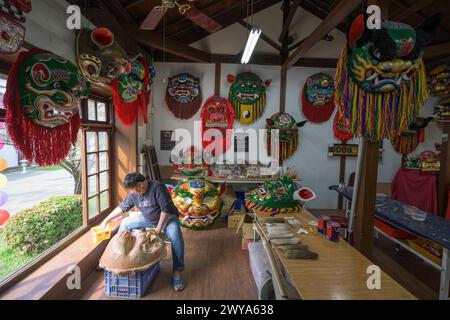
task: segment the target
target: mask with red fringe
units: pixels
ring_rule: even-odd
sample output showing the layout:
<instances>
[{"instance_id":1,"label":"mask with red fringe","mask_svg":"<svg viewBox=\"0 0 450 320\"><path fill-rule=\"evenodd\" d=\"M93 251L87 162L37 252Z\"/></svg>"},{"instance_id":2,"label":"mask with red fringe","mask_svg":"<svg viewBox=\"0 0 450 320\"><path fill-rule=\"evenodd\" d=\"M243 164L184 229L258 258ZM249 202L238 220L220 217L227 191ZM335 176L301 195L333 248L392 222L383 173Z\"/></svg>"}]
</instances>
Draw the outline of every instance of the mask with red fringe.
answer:
<instances>
[{"instance_id":1,"label":"mask with red fringe","mask_svg":"<svg viewBox=\"0 0 450 320\"><path fill-rule=\"evenodd\" d=\"M81 98L87 97L91 85L85 81L75 65L65 59L40 49L33 49L27 52L20 53L8 76L7 86L3 102L6 108L6 122L8 133L17 149L22 152L26 159L39 165L45 166L59 164L68 154L72 146L76 144L80 123L80 117L78 108Z\"/></svg>"},{"instance_id":2,"label":"mask with red fringe","mask_svg":"<svg viewBox=\"0 0 450 320\"><path fill-rule=\"evenodd\" d=\"M131 62L131 71L128 73L120 75L118 79L113 80L112 85L113 100L116 113L117 116L124 125L129 126L133 125L139 117L144 123L148 123L147 111L150 100L150 89L149 84L150 78L149 67L147 61L144 57L139 57Z\"/></svg>"},{"instance_id":3,"label":"mask with red fringe","mask_svg":"<svg viewBox=\"0 0 450 320\"><path fill-rule=\"evenodd\" d=\"M335 138L342 141L342 142L346 142L354 137L349 121L338 112L336 112L336 114L334 118L333 126L333 130L334 136Z\"/></svg>"},{"instance_id":4,"label":"mask with red fringe","mask_svg":"<svg viewBox=\"0 0 450 320\"><path fill-rule=\"evenodd\" d=\"M318 73L308 78L304 87L302 95L302 112L309 121L313 123L322 123L329 120L335 108L335 104L333 99L334 89L334 85L333 78L323 73Z\"/></svg>"}]
</instances>

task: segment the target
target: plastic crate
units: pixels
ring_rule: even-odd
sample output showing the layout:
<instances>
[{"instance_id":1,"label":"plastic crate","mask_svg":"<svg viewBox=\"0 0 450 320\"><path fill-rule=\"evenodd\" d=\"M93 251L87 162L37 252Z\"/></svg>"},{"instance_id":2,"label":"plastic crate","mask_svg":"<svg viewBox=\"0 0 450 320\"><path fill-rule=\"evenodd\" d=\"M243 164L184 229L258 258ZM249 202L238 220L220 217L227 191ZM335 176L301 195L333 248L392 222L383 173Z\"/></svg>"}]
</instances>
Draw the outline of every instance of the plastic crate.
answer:
<instances>
[{"instance_id":1,"label":"plastic crate","mask_svg":"<svg viewBox=\"0 0 450 320\"><path fill-rule=\"evenodd\" d=\"M110 297L119 298L138 299L143 297L156 276L160 268L160 263L158 263L146 270L146 271L119 275L106 270L104 271L105 291L106 296Z\"/></svg>"}]
</instances>

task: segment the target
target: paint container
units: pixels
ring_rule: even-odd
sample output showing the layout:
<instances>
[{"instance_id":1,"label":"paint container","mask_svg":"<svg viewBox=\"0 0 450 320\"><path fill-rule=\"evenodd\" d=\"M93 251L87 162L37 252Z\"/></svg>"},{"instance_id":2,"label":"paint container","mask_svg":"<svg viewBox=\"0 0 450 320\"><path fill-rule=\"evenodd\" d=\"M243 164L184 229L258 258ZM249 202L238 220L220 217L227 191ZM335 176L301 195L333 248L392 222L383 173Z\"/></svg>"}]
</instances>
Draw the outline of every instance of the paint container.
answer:
<instances>
[{"instance_id":1,"label":"paint container","mask_svg":"<svg viewBox=\"0 0 450 320\"><path fill-rule=\"evenodd\" d=\"M328 216L322 215L318 217L318 232L324 234L326 234L326 228L327 224L330 220L330 217Z\"/></svg>"},{"instance_id":2,"label":"paint container","mask_svg":"<svg viewBox=\"0 0 450 320\"><path fill-rule=\"evenodd\" d=\"M341 227L339 223L333 222L328 222L327 225L326 229L327 231L326 233L328 240L333 241L339 241L340 227Z\"/></svg>"}]
</instances>

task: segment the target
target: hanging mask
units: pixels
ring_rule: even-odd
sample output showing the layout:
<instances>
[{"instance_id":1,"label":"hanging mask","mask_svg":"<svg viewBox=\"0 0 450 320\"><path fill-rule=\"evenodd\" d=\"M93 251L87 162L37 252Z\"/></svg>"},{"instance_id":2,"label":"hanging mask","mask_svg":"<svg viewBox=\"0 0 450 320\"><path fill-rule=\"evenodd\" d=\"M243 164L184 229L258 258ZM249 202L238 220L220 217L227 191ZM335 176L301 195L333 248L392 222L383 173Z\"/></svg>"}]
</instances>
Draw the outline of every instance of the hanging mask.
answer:
<instances>
[{"instance_id":1,"label":"hanging mask","mask_svg":"<svg viewBox=\"0 0 450 320\"><path fill-rule=\"evenodd\" d=\"M430 76L431 80L429 85L431 96L437 96L446 95L450 94L450 64L444 64L435 68L430 72Z\"/></svg>"},{"instance_id":2,"label":"hanging mask","mask_svg":"<svg viewBox=\"0 0 450 320\"><path fill-rule=\"evenodd\" d=\"M420 118L418 117L414 123L410 124L409 129L401 134L401 135L392 139L391 143L395 151L403 155L411 154L417 148L418 144L424 142L425 138L425 129L430 122L433 118L432 117L426 118Z\"/></svg>"},{"instance_id":3,"label":"hanging mask","mask_svg":"<svg viewBox=\"0 0 450 320\"><path fill-rule=\"evenodd\" d=\"M226 152L231 144L232 134L227 134L227 129L232 129L235 118L235 112L228 99L217 96L213 96L206 101L202 109L201 117L202 121L202 139L204 139L205 132L209 129L215 129L220 131L223 137L217 141L209 141L203 140L203 148L211 148L210 144L215 144L214 150L214 155L218 155Z\"/></svg>"},{"instance_id":4,"label":"hanging mask","mask_svg":"<svg viewBox=\"0 0 450 320\"><path fill-rule=\"evenodd\" d=\"M267 144L268 155L271 156L272 141L271 143L272 136L271 131L279 129L279 152L280 150L279 159L280 161L285 160L289 158L294 154L297 149L299 141L299 134L298 127L303 125L307 122L297 123L292 116L286 113L276 113L271 118L266 120Z\"/></svg>"},{"instance_id":5,"label":"hanging mask","mask_svg":"<svg viewBox=\"0 0 450 320\"><path fill-rule=\"evenodd\" d=\"M42 165L59 164L67 155L72 145L76 143L78 131L80 126L80 118L78 108L80 100L88 95L90 86L78 71L77 67L65 59L40 49L34 49L27 52L21 52L10 72L4 100L7 110L6 120L9 134L15 145L24 155L27 160Z\"/></svg>"},{"instance_id":6,"label":"hanging mask","mask_svg":"<svg viewBox=\"0 0 450 320\"><path fill-rule=\"evenodd\" d=\"M140 115L144 123L148 123L147 111L150 100L150 90L149 83L150 79L149 68L146 59L143 57L139 57L131 62L131 68L130 72L121 74L118 79L112 81L113 100L117 116L123 124L129 126L136 122L139 115Z\"/></svg>"},{"instance_id":7,"label":"hanging mask","mask_svg":"<svg viewBox=\"0 0 450 320\"><path fill-rule=\"evenodd\" d=\"M323 73L319 73L308 78L304 87L302 97L302 111L308 121L315 123L320 123L328 121L332 114L335 108L334 99L334 82L333 78Z\"/></svg>"},{"instance_id":8,"label":"hanging mask","mask_svg":"<svg viewBox=\"0 0 450 320\"><path fill-rule=\"evenodd\" d=\"M339 140L343 142L345 142L353 138L354 137L349 121L338 112L337 111L334 118L333 127L334 137Z\"/></svg>"},{"instance_id":9,"label":"hanging mask","mask_svg":"<svg viewBox=\"0 0 450 320\"><path fill-rule=\"evenodd\" d=\"M32 7L31 0L2 0L0 4L0 53L7 54L13 54L19 51L23 45L25 37L25 31L26 13L30 12Z\"/></svg>"},{"instance_id":10,"label":"hanging mask","mask_svg":"<svg viewBox=\"0 0 450 320\"><path fill-rule=\"evenodd\" d=\"M166 101L167 105L174 116L180 119L189 119L195 115L201 107L202 97L199 78L195 77L188 73L182 73L169 78L166 94Z\"/></svg>"},{"instance_id":11,"label":"hanging mask","mask_svg":"<svg viewBox=\"0 0 450 320\"><path fill-rule=\"evenodd\" d=\"M247 208L270 214L272 216L279 214L297 212L301 211L301 205L299 201L295 199L295 194L297 190L297 184L291 179L283 175L280 179L274 182L267 181L261 186L250 192L245 194L245 203Z\"/></svg>"},{"instance_id":12,"label":"hanging mask","mask_svg":"<svg viewBox=\"0 0 450 320\"><path fill-rule=\"evenodd\" d=\"M434 113L438 122L450 122L450 98L443 98L445 99L441 100L436 108Z\"/></svg>"},{"instance_id":13,"label":"hanging mask","mask_svg":"<svg viewBox=\"0 0 450 320\"><path fill-rule=\"evenodd\" d=\"M424 64L422 60L423 50L426 45L431 39L440 21L440 15L432 16L417 29L403 23L391 22L383 22L380 29L367 29L366 24L366 16L360 14L353 22L348 34L348 43L341 53L335 79L335 102L339 107L342 114L349 120L354 133L374 142L397 136L408 129L408 124L414 120L428 96Z\"/></svg>"},{"instance_id":14,"label":"hanging mask","mask_svg":"<svg viewBox=\"0 0 450 320\"><path fill-rule=\"evenodd\" d=\"M131 65L126 53L115 40L113 33L108 28L98 28L93 30L87 29L82 29L78 34L76 40L76 52L77 62L83 76L89 81L93 83L111 84L113 80L117 79L120 75L130 73Z\"/></svg>"},{"instance_id":15,"label":"hanging mask","mask_svg":"<svg viewBox=\"0 0 450 320\"><path fill-rule=\"evenodd\" d=\"M181 226L194 230L201 230L211 226L220 215L220 208L221 200L220 198L223 193L220 187L204 179L190 179L180 183L172 192L172 199L180 214L179 218Z\"/></svg>"},{"instance_id":16,"label":"hanging mask","mask_svg":"<svg viewBox=\"0 0 450 320\"><path fill-rule=\"evenodd\" d=\"M229 95L229 99L236 113L236 119L242 124L248 125L251 124L260 118L264 112L266 101L266 88L270 86L272 80L266 80L264 83L256 74L249 72L245 72L236 76L228 75L227 79L231 84Z\"/></svg>"}]
</instances>

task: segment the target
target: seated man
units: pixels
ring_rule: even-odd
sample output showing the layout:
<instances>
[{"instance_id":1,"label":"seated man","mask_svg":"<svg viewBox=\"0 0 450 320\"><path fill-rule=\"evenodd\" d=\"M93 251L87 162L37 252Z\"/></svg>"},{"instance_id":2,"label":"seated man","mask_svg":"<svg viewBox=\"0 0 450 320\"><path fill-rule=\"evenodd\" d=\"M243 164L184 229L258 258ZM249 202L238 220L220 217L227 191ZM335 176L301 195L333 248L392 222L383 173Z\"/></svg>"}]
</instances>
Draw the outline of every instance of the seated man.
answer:
<instances>
[{"instance_id":1,"label":"seated man","mask_svg":"<svg viewBox=\"0 0 450 320\"><path fill-rule=\"evenodd\" d=\"M102 222L101 227L103 230L109 222L120 216L125 214L135 206L143 213L137 215L125 218L122 222L118 232L130 232L135 229L148 228L155 228L157 233L165 232L171 242L173 262L173 286L176 291L180 291L184 289L184 281L182 278L182 273L184 269L184 242L178 219L178 211L173 203L169 193L164 185L158 181L147 181L144 176L138 173L132 173L125 176L124 185L129 192L125 200Z\"/></svg>"}]
</instances>

